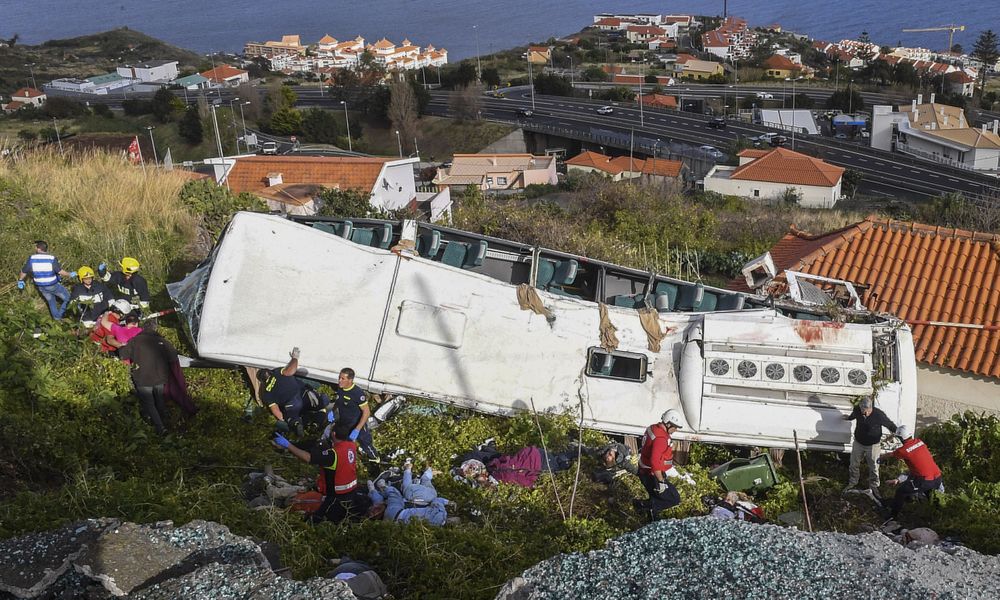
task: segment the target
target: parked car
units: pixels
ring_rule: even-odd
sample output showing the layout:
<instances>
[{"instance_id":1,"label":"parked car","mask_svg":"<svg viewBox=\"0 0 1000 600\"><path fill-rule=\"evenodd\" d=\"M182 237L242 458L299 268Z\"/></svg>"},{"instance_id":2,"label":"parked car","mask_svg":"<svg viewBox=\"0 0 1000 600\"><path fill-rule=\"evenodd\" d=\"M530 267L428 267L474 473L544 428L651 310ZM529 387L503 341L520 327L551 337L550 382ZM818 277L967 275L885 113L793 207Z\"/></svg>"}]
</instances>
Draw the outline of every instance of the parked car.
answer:
<instances>
[{"instance_id":1,"label":"parked car","mask_svg":"<svg viewBox=\"0 0 1000 600\"><path fill-rule=\"evenodd\" d=\"M525 117L532 117L533 115L533 111L529 109L526 109L522 108L517 111L518 116Z\"/></svg>"},{"instance_id":2,"label":"parked car","mask_svg":"<svg viewBox=\"0 0 1000 600\"><path fill-rule=\"evenodd\" d=\"M270 141L266 141L261 146L261 153L265 155L274 155L278 154L278 146L276 142Z\"/></svg>"},{"instance_id":3,"label":"parked car","mask_svg":"<svg viewBox=\"0 0 1000 600\"><path fill-rule=\"evenodd\" d=\"M773 99L773 94L764 92L756 92L756 97L760 99Z\"/></svg>"},{"instance_id":4,"label":"parked car","mask_svg":"<svg viewBox=\"0 0 1000 600\"><path fill-rule=\"evenodd\" d=\"M834 137L837 139L842 139L846 140L849 136L846 133L842 132L837 132Z\"/></svg>"},{"instance_id":5,"label":"parked car","mask_svg":"<svg viewBox=\"0 0 1000 600\"><path fill-rule=\"evenodd\" d=\"M710 128L721 129L725 129L727 125L725 118L721 117L714 117L708 121L707 126Z\"/></svg>"},{"instance_id":6,"label":"parked car","mask_svg":"<svg viewBox=\"0 0 1000 600\"><path fill-rule=\"evenodd\" d=\"M712 146L708 145L704 145L699 147L699 149L710 157L716 160L720 160L725 158L726 154L717 149Z\"/></svg>"},{"instance_id":7,"label":"parked car","mask_svg":"<svg viewBox=\"0 0 1000 600\"><path fill-rule=\"evenodd\" d=\"M602 106L596 110L597 113L602 115L611 114L615 111L614 110L612 106Z\"/></svg>"}]
</instances>

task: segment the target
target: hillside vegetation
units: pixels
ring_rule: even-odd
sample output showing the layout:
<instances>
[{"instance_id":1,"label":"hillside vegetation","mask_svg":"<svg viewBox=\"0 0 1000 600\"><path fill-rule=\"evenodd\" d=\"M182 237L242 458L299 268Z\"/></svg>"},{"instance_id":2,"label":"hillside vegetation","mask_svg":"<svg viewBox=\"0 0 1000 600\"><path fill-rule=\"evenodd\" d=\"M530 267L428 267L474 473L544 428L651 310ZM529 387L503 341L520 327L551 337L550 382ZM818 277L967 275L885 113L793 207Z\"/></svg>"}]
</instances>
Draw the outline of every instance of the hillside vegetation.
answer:
<instances>
[{"instance_id":1,"label":"hillside vegetation","mask_svg":"<svg viewBox=\"0 0 1000 600\"><path fill-rule=\"evenodd\" d=\"M642 496L638 480L627 476L609 490L590 481L591 463L540 481L534 490L504 487L492 493L471 489L443 475L435 480L442 495L457 502L462 523L438 528L377 522L311 526L295 512L247 509L240 490L245 474L271 464L285 478L315 475L312 469L271 448L271 420L261 411L242 421L248 393L235 370L188 370L186 374L200 413L182 422L174 410L170 435L158 439L139 418L125 367L74 336L72 322L53 323L32 289L20 293L10 284L0 286L0 415L0 539L49 528L84 517L113 516L137 522L214 520L238 533L277 543L296 577L325 574L330 559L346 554L374 565L397 598L492 598L504 581L539 561L562 552L587 551L642 523L630 500ZM129 254L139 258L155 294L154 307L166 307L163 284L180 276L206 249L198 241L218 232L232 211L254 207L254 202L204 182L185 183L177 175L127 166L116 156L71 156L43 153L0 163L0 255L11 283L37 237L46 237L53 251L71 268ZM725 230L696 225L726 214L722 207L671 206L672 199L647 191L627 202L609 189L595 202L622 200L610 228L603 221L544 207L495 206L475 198L461 199L460 223L495 233L544 238L560 230L546 244L564 249L593 248L637 262L636 255L617 251L637 245L629 232L650 220L641 242L674 247L678 241L653 227L678 219L671 236L693 227L692 242ZM928 430L924 436L944 470L948 492L937 506L908 507L906 517L958 537L975 549L1000 552L995 530L1000 469L991 455L1000 444L1000 423L972 416ZM493 436L503 452L529 444L561 449L580 437L589 446L603 442L602 434L577 431L574 415L521 415L504 419L447 409L437 414L403 414L375 430L375 441L385 455L397 452L443 471L452 458ZM847 468L840 455L806 452L804 463L809 482L813 522L822 529L854 532L880 521L867 504L839 496ZM699 496L720 491L707 477L707 467L735 456L728 448L694 445L688 468L698 485L680 484L684 502L668 514L674 518L703 513ZM769 518L798 507L797 490L790 470L782 469L785 480L760 500ZM160 329L182 352L191 353L176 320L163 319ZM770 229L757 227L757 243L764 243ZM533 216L542 221L529 231Z\"/></svg>"}]
</instances>

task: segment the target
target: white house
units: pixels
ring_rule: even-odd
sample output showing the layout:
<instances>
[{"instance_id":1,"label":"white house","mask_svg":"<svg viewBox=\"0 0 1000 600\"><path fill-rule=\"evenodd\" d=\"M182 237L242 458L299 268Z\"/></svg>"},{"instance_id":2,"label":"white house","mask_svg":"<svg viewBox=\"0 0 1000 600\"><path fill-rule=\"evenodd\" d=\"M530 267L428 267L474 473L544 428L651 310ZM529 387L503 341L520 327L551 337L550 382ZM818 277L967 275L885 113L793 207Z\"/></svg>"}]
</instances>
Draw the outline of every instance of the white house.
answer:
<instances>
[{"instance_id":1,"label":"white house","mask_svg":"<svg viewBox=\"0 0 1000 600\"><path fill-rule=\"evenodd\" d=\"M439 190L454 187L460 190L471 186L486 191L520 190L531 184L548 184L553 185L557 184L556 161L555 156L539 156L519 153L515 154L454 154L451 167L439 168L433 182Z\"/></svg>"},{"instance_id":2,"label":"white house","mask_svg":"<svg viewBox=\"0 0 1000 600\"><path fill-rule=\"evenodd\" d=\"M845 169L788 149L779 147L772 150L745 150L739 153L740 165L736 167L716 165L704 178L704 189L718 194L755 198L771 199L783 197L790 188L799 195L799 205L810 208L832 208L841 196L842 177Z\"/></svg>"},{"instance_id":3,"label":"white house","mask_svg":"<svg viewBox=\"0 0 1000 600\"><path fill-rule=\"evenodd\" d=\"M174 80L178 77L177 61L157 60L129 66L129 65L117 67L117 72L121 77L136 80L143 83L160 82L169 82Z\"/></svg>"},{"instance_id":4,"label":"white house","mask_svg":"<svg viewBox=\"0 0 1000 600\"><path fill-rule=\"evenodd\" d=\"M13 112L27 106L41 107L47 99L47 95L43 92L34 88L27 87L16 90L11 96L11 102L3 106L4 112Z\"/></svg>"}]
</instances>

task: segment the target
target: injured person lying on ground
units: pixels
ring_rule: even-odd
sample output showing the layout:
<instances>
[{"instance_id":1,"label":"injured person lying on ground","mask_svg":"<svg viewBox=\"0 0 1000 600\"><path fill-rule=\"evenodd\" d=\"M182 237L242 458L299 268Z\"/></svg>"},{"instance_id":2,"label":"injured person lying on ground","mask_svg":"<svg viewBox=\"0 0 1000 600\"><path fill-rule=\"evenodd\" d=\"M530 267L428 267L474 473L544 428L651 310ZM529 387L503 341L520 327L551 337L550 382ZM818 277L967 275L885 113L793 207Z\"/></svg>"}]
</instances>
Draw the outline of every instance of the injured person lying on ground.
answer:
<instances>
[{"instance_id":1,"label":"injured person lying on ground","mask_svg":"<svg viewBox=\"0 0 1000 600\"><path fill-rule=\"evenodd\" d=\"M452 503L438 495L433 485L434 470L427 467L417 482L413 481L411 461L407 460L403 467L401 480L397 482L399 470L394 468L381 474L376 480L368 482L369 497L373 506L368 516L376 517L380 512L383 519L406 523L412 520L422 520L433 526L440 526L446 524L448 517L446 507Z\"/></svg>"},{"instance_id":2,"label":"injured person lying on ground","mask_svg":"<svg viewBox=\"0 0 1000 600\"><path fill-rule=\"evenodd\" d=\"M477 487L493 488L499 483L508 483L527 488L532 488L541 473L548 472L558 472L568 470L580 452L576 449L553 453L534 446L525 447L512 454L502 455L496 448L494 440L488 440L475 450L457 457L452 473L456 480Z\"/></svg>"}]
</instances>

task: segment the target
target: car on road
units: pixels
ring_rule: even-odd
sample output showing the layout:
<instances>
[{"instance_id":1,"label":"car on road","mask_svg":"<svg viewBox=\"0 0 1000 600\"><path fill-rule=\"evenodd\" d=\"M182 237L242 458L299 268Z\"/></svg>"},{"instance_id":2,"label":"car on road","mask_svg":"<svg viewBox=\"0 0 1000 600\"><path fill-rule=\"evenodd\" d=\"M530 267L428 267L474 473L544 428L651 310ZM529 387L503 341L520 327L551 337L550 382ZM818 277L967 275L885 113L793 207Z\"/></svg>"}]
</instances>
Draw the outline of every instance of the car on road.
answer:
<instances>
[{"instance_id":1,"label":"car on road","mask_svg":"<svg viewBox=\"0 0 1000 600\"><path fill-rule=\"evenodd\" d=\"M766 144L769 144L771 140L779 134L773 133L765 133L755 137L751 137L750 140L753 143L754 147L761 147Z\"/></svg>"},{"instance_id":2,"label":"car on road","mask_svg":"<svg viewBox=\"0 0 1000 600\"><path fill-rule=\"evenodd\" d=\"M773 94L764 92L757 92L755 96L759 99L773 99Z\"/></svg>"},{"instance_id":3,"label":"car on road","mask_svg":"<svg viewBox=\"0 0 1000 600\"><path fill-rule=\"evenodd\" d=\"M710 157L716 160L720 160L725 158L726 154L714 147L709 145L704 145L699 147L699 151L700 150Z\"/></svg>"},{"instance_id":4,"label":"car on road","mask_svg":"<svg viewBox=\"0 0 1000 600\"><path fill-rule=\"evenodd\" d=\"M597 113L602 115L611 114L614 112L614 108L611 106L603 106L595 110Z\"/></svg>"},{"instance_id":5,"label":"car on road","mask_svg":"<svg viewBox=\"0 0 1000 600\"><path fill-rule=\"evenodd\" d=\"M274 155L278 154L278 144L272 141L268 141L261 144L261 153L265 155Z\"/></svg>"},{"instance_id":6,"label":"car on road","mask_svg":"<svg viewBox=\"0 0 1000 600\"><path fill-rule=\"evenodd\" d=\"M770 138L769 143L773 147L777 147L784 146L788 141L788 137L780 135L775 135L774 137Z\"/></svg>"},{"instance_id":7,"label":"car on road","mask_svg":"<svg viewBox=\"0 0 1000 600\"><path fill-rule=\"evenodd\" d=\"M707 122L707 127L711 128L720 129L726 129L727 125L726 119L722 117L714 117Z\"/></svg>"},{"instance_id":8,"label":"car on road","mask_svg":"<svg viewBox=\"0 0 1000 600\"><path fill-rule=\"evenodd\" d=\"M837 132L834 137L837 139L841 139L845 140L848 139L848 135L846 133L842 132Z\"/></svg>"},{"instance_id":9,"label":"car on road","mask_svg":"<svg viewBox=\"0 0 1000 600\"><path fill-rule=\"evenodd\" d=\"M522 108L517 111L518 116L525 117L532 117L533 115L533 111L529 109Z\"/></svg>"}]
</instances>

